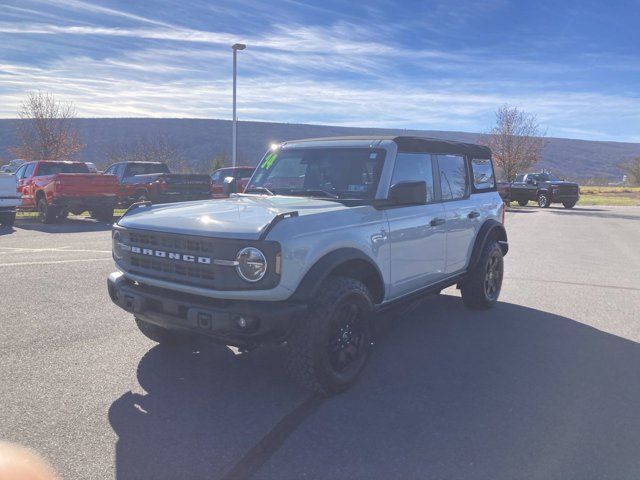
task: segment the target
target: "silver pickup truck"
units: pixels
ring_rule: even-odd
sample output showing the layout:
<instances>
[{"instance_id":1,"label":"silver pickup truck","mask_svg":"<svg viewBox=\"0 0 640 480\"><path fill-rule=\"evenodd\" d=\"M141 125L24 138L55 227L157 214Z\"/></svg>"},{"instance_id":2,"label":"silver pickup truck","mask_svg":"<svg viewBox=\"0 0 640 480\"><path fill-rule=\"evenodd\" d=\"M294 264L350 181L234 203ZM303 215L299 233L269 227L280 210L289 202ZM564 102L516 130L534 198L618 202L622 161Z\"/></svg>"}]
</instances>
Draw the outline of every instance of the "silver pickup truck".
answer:
<instances>
[{"instance_id":1,"label":"silver pickup truck","mask_svg":"<svg viewBox=\"0 0 640 480\"><path fill-rule=\"evenodd\" d=\"M284 344L288 352L290 374L304 387L327 394L343 391L355 382L369 356L376 312L456 284L461 290L463 302L472 309L490 308L499 298L503 273L503 258L508 249L504 220L504 205L496 189L490 149L476 145L423 138L401 136L381 137L310 139L283 143L267 152L243 192L227 199L154 206L146 203L134 204L113 228L113 255L118 271L108 277L108 290L112 301L133 315L141 332L160 343L184 342L197 335L247 350L268 343Z\"/></svg>"},{"instance_id":2,"label":"silver pickup truck","mask_svg":"<svg viewBox=\"0 0 640 480\"><path fill-rule=\"evenodd\" d=\"M16 209L21 203L21 197L17 192L16 176L14 174L4 173L0 173L0 226L13 226L16 218Z\"/></svg>"}]
</instances>

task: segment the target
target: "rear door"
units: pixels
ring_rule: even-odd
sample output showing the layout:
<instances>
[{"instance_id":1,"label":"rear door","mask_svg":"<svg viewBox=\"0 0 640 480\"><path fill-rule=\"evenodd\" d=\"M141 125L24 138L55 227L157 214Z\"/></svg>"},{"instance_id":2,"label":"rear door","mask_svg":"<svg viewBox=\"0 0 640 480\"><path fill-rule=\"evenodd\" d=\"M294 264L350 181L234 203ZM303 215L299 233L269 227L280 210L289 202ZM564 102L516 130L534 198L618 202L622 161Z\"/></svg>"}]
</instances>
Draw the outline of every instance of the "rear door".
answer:
<instances>
[{"instance_id":1,"label":"rear door","mask_svg":"<svg viewBox=\"0 0 640 480\"><path fill-rule=\"evenodd\" d=\"M401 153L397 154L391 185L404 181L425 181L427 185L427 204L394 207L386 210L390 231L389 236L391 259L391 297L398 297L437 282L445 276L445 238L444 209L434 184L434 167L431 155L426 153Z\"/></svg>"},{"instance_id":2,"label":"rear door","mask_svg":"<svg viewBox=\"0 0 640 480\"><path fill-rule=\"evenodd\" d=\"M471 194L468 162L464 156L456 155L435 155L437 161L443 205L445 210L446 228L446 264L445 271L448 276L464 270L472 248L478 226L479 213Z\"/></svg>"},{"instance_id":3,"label":"rear door","mask_svg":"<svg viewBox=\"0 0 640 480\"><path fill-rule=\"evenodd\" d=\"M515 180L511 183L510 188L510 200L515 201L528 199L528 195L525 182L524 183L525 175L521 174L517 174Z\"/></svg>"}]
</instances>

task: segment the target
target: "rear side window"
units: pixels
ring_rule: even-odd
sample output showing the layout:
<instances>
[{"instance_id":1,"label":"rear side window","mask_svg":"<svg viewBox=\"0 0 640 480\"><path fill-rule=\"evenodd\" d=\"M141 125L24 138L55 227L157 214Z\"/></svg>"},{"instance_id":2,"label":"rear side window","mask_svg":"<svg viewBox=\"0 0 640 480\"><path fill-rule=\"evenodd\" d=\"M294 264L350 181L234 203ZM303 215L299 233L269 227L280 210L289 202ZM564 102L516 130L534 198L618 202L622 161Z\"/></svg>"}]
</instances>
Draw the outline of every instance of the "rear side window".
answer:
<instances>
[{"instance_id":1,"label":"rear side window","mask_svg":"<svg viewBox=\"0 0 640 480\"><path fill-rule=\"evenodd\" d=\"M495 188L495 182L491 159L472 159L472 167L474 187L477 190L483 190Z\"/></svg>"},{"instance_id":2,"label":"rear side window","mask_svg":"<svg viewBox=\"0 0 640 480\"><path fill-rule=\"evenodd\" d=\"M38 175L43 176L59 174L64 173L90 173L88 167L83 163L41 163L38 169Z\"/></svg>"},{"instance_id":3,"label":"rear side window","mask_svg":"<svg viewBox=\"0 0 640 480\"><path fill-rule=\"evenodd\" d=\"M422 153L405 153L401 152L397 154L391 185L402 182L419 181L425 181L427 189L427 202L432 202L434 199L434 186L432 162L431 155Z\"/></svg>"},{"instance_id":4,"label":"rear side window","mask_svg":"<svg viewBox=\"0 0 640 480\"><path fill-rule=\"evenodd\" d=\"M440 180L442 196L443 201L460 199L466 197L470 194L467 170L464 157L455 155L437 155L438 163L440 174Z\"/></svg>"},{"instance_id":5,"label":"rear side window","mask_svg":"<svg viewBox=\"0 0 640 480\"><path fill-rule=\"evenodd\" d=\"M166 174L170 173L168 166L166 164L158 163L131 163L127 165L126 175L129 176L141 175L150 174Z\"/></svg>"}]
</instances>

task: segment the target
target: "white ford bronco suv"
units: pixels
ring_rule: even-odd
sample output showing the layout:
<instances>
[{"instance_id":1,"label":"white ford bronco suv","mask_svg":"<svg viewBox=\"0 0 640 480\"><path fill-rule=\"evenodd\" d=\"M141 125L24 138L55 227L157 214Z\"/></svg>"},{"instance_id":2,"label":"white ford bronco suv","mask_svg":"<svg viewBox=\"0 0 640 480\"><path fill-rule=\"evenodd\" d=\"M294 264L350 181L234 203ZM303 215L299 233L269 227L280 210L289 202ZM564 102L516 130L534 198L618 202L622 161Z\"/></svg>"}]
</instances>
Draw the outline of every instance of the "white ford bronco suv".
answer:
<instances>
[{"instance_id":1,"label":"white ford bronco suv","mask_svg":"<svg viewBox=\"0 0 640 480\"><path fill-rule=\"evenodd\" d=\"M261 161L243 193L223 199L154 206L144 202L133 205L113 227L113 255L118 271L108 277L108 290L112 301L133 315L141 332L159 343L178 343L199 335L246 350L269 343L283 344L287 348L289 373L303 386L326 395L343 391L354 383L368 359L372 342L375 313L400 303L456 284L461 289L463 303L473 309L489 308L498 300L503 276L503 257L508 251L503 202L497 191L490 149L477 145L415 137L332 138L291 141L272 148Z\"/></svg>"}]
</instances>

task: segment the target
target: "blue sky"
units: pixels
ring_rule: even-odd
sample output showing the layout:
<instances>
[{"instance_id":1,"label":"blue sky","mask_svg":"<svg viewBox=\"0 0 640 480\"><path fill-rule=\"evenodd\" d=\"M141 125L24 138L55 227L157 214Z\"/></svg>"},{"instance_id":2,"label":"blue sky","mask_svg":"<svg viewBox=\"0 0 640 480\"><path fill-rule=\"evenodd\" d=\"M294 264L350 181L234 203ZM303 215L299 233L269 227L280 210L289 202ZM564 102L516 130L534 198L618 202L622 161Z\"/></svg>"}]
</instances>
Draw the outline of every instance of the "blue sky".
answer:
<instances>
[{"instance_id":1,"label":"blue sky","mask_svg":"<svg viewBox=\"0 0 640 480\"><path fill-rule=\"evenodd\" d=\"M0 0L0 117L15 117L19 104L29 90L42 89L74 102L81 117L174 117L231 118L231 43L244 42L249 47L239 55L238 107L240 120L487 132L500 105L508 103L535 114L550 136L640 142L640 1L529 1L483 0L395 2L389 1L352 2L295 0L171 1Z\"/></svg>"}]
</instances>

